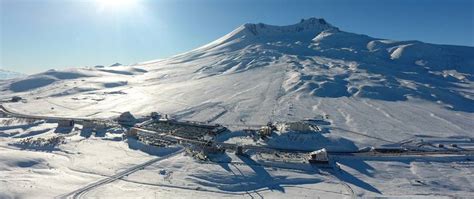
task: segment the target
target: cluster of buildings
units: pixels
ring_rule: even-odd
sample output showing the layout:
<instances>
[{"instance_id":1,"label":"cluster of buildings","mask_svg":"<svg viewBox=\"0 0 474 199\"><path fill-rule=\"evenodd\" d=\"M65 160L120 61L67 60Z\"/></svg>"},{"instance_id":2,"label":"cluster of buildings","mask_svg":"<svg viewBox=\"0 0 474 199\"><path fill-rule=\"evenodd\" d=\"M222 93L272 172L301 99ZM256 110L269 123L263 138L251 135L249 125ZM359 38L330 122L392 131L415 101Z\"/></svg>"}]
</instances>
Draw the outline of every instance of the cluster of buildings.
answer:
<instances>
[{"instance_id":1,"label":"cluster of buildings","mask_svg":"<svg viewBox=\"0 0 474 199\"><path fill-rule=\"evenodd\" d=\"M242 145L216 142L215 137L224 132L228 131L228 129L218 124L207 124L195 122L172 120L167 117L161 118L159 114L152 113L150 119L144 122L136 124L127 132L126 136L130 137L134 137L147 144L158 146L166 146L179 143L186 146L186 152L197 159L204 160L208 158L208 154L223 152L226 150L234 151L236 155L245 155L246 150L252 149L254 151L272 154L278 156L279 153L274 153L276 149L271 149L263 147L258 147L251 145ZM309 133L320 132L319 126L306 122L302 121L300 122L277 123L275 124L269 123L258 130L258 135L262 138L272 136L273 131L295 131ZM306 155L305 161L312 163L325 164L330 162L325 150L316 151ZM121 114L125 117L119 117L119 121L125 122L130 124L137 121L129 114ZM290 157L292 153L284 152L280 159L284 159L286 156Z\"/></svg>"}]
</instances>

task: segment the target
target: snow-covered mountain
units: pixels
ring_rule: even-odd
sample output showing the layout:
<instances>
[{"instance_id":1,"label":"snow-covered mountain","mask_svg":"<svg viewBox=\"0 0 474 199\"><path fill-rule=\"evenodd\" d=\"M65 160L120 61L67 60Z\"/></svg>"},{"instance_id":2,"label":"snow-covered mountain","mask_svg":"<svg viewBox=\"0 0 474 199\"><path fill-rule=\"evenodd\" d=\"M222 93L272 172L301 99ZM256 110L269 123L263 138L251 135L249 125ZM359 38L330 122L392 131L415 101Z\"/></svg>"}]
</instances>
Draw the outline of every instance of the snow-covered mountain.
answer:
<instances>
[{"instance_id":1,"label":"snow-covered mountain","mask_svg":"<svg viewBox=\"0 0 474 199\"><path fill-rule=\"evenodd\" d=\"M23 74L19 73L6 70L0 69L0 80L9 79L20 77L26 76Z\"/></svg>"},{"instance_id":2,"label":"snow-covered mountain","mask_svg":"<svg viewBox=\"0 0 474 199\"><path fill-rule=\"evenodd\" d=\"M474 190L472 155L474 121L474 47L427 44L419 41L394 41L345 32L321 19L311 18L290 26L275 26L263 24L245 24L213 42L194 50L168 58L129 65L118 64L61 70L51 70L29 76L0 81L0 101L7 110L24 114L98 118L113 117L129 111L135 115L157 111L178 119L222 124L233 131L220 134L214 139L218 142L302 150L314 150L325 148L329 151L367 151L375 147L401 147L441 152L416 155L409 153L379 153L329 155L338 169L302 164L304 154L286 153L265 154L253 149L245 150L246 156L237 155L231 150L225 153L211 154L213 161L198 161L188 154L183 154L180 146L154 147L130 137L123 139L126 128L92 129L79 123L70 128L58 126L55 120L37 120L0 116L0 176L7 180L0 180L0 198L60 198L68 196L107 198L119 197L210 198L234 197L265 198L305 198L438 197L453 197L472 198ZM321 114L327 116L324 121L306 120L319 124L322 130L317 132L274 132L265 140L240 130L247 128L259 128L268 122L288 122L311 118L322 118ZM11 102L12 96L21 96L20 102ZM285 127L280 123L276 127Z\"/></svg>"},{"instance_id":3,"label":"snow-covered mountain","mask_svg":"<svg viewBox=\"0 0 474 199\"><path fill-rule=\"evenodd\" d=\"M173 114L176 118L213 122L231 125L243 125L263 124L269 121L294 121L320 114L329 114L333 124L342 128L365 133L383 135L389 139L398 140L415 135L471 135L474 106L474 47L429 44L418 41L392 41L343 31L322 19L310 18L293 25L277 26L262 24L244 24L228 34L208 44L194 50L168 58L128 66L98 67L57 71L53 70L19 79L4 82L0 86L1 96L19 95L27 99L27 103L7 105L12 109L36 114L73 115L96 117L109 117L127 111L137 114L147 114L152 111Z\"/></svg>"}]
</instances>

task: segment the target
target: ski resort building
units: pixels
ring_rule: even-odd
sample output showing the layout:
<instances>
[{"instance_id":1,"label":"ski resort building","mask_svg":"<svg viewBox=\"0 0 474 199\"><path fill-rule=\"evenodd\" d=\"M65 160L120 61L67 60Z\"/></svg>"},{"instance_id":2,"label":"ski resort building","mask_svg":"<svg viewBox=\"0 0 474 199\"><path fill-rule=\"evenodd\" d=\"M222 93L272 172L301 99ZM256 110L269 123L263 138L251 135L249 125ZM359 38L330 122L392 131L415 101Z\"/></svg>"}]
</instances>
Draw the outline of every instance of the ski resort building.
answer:
<instances>
[{"instance_id":1,"label":"ski resort building","mask_svg":"<svg viewBox=\"0 0 474 199\"><path fill-rule=\"evenodd\" d=\"M272 132L272 128L269 126L262 126L259 131L259 133L261 137L265 137L270 136Z\"/></svg>"},{"instance_id":2,"label":"ski resort building","mask_svg":"<svg viewBox=\"0 0 474 199\"><path fill-rule=\"evenodd\" d=\"M81 123L83 127L81 128L86 129L96 130L101 130L105 129L109 127L106 122L93 121L88 120L80 122Z\"/></svg>"},{"instance_id":3,"label":"ski resort building","mask_svg":"<svg viewBox=\"0 0 474 199\"><path fill-rule=\"evenodd\" d=\"M281 123L277 125L277 127L278 131L282 132L293 131L304 132L315 131L319 131L319 129L317 126L310 124L306 122L299 121L297 122L291 122Z\"/></svg>"},{"instance_id":4,"label":"ski resort building","mask_svg":"<svg viewBox=\"0 0 474 199\"><path fill-rule=\"evenodd\" d=\"M161 116L158 112L152 112L150 115L151 119L154 120L158 120L162 117Z\"/></svg>"},{"instance_id":5,"label":"ski resort building","mask_svg":"<svg viewBox=\"0 0 474 199\"><path fill-rule=\"evenodd\" d=\"M223 132L227 130L225 127L218 125L208 125L192 122L187 122L171 120L163 120L149 120L140 124L138 124L127 132L127 136L135 137L144 142L148 144L161 146L164 145L168 145L171 143L189 143L201 145L212 142L212 141L216 135Z\"/></svg>"},{"instance_id":6,"label":"ski resort building","mask_svg":"<svg viewBox=\"0 0 474 199\"><path fill-rule=\"evenodd\" d=\"M75 121L73 120L58 120L57 123L58 123L58 127L74 127Z\"/></svg>"},{"instance_id":7,"label":"ski resort building","mask_svg":"<svg viewBox=\"0 0 474 199\"><path fill-rule=\"evenodd\" d=\"M193 122L182 121L170 120L152 120L154 121L142 123L139 127L159 133L164 133L184 138L189 139L203 140L205 137L209 136L214 137L214 136L227 130L225 127L218 125L212 125L204 124Z\"/></svg>"}]
</instances>

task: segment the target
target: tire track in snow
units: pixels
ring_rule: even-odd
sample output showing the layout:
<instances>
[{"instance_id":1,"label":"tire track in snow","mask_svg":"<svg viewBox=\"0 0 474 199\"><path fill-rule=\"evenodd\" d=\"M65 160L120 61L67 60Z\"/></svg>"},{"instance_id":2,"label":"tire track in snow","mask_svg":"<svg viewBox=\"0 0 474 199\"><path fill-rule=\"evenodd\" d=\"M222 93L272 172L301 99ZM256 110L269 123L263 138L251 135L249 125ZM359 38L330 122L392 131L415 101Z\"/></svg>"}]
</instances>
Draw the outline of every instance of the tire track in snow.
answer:
<instances>
[{"instance_id":1,"label":"tire track in snow","mask_svg":"<svg viewBox=\"0 0 474 199\"><path fill-rule=\"evenodd\" d=\"M366 133L362 133L352 130L350 130L338 127L330 127L331 129L335 129L340 130L354 134L370 138L382 141L389 143L396 143L396 142L384 139L379 137L368 135ZM352 116L348 113L345 113L342 109L338 108L337 111L342 115L345 120L345 122L346 126L350 128L354 126L350 124L354 123L353 122Z\"/></svg>"},{"instance_id":2,"label":"tire track in snow","mask_svg":"<svg viewBox=\"0 0 474 199\"><path fill-rule=\"evenodd\" d=\"M391 120L396 122L400 124L398 126L393 124L389 122L384 123L391 126L391 129L397 129L404 126L404 123L400 120L395 117L379 107L371 103L370 104L368 100L362 100L362 102L371 108L372 108L383 114L383 115Z\"/></svg>"},{"instance_id":3,"label":"tire track in snow","mask_svg":"<svg viewBox=\"0 0 474 199\"><path fill-rule=\"evenodd\" d=\"M340 130L354 134L370 138L382 141L389 143L395 144L399 142L392 141L382 138L374 136L369 135L362 133L346 129L337 127L331 127L331 129L335 129Z\"/></svg>"},{"instance_id":4,"label":"tire track in snow","mask_svg":"<svg viewBox=\"0 0 474 199\"><path fill-rule=\"evenodd\" d=\"M271 122L272 121L275 121L276 109L277 108L279 103L280 103L280 100L283 96L285 92L285 89L283 88L283 84L286 76L289 71L290 67L290 65L286 65L284 72L283 71L280 79L279 86L277 93L277 95L275 99L275 104L273 108L272 109L272 113L270 117ZM289 113L293 110L289 110L288 113Z\"/></svg>"},{"instance_id":5,"label":"tire track in snow","mask_svg":"<svg viewBox=\"0 0 474 199\"><path fill-rule=\"evenodd\" d=\"M76 109L70 108L66 106L61 105L53 102L46 99L43 99L44 101L50 104L63 108L74 111L76 111Z\"/></svg>"},{"instance_id":6,"label":"tire track in snow","mask_svg":"<svg viewBox=\"0 0 474 199\"><path fill-rule=\"evenodd\" d=\"M233 165L235 169L239 171L240 175L245 178L246 177L243 173L236 165L232 164L232 167ZM259 194L257 190L253 190L254 193L258 195L261 199L263 199L263 196ZM252 199L256 198L248 191L245 191L247 195L248 194ZM230 170L234 176L238 177L238 176L234 171ZM243 183L239 181L238 183L242 186L244 186L244 184Z\"/></svg>"},{"instance_id":7,"label":"tire track in snow","mask_svg":"<svg viewBox=\"0 0 474 199\"><path fill-rule=\"evenodd\" d=\"M339 176L339 170L337 170L333 168L329 169L325 170L327 171L321 172L322 175L327 176L332 178L336 181L335 183L342 185L347 191L348 193L343 195L348 195L352 198L350 199L354 199L356 198L356 194L354 190L350 185L343 180L341 180L341 176Z\"/></svg>"},{"instance_id":8,"label":"tire track in snow","mask_svg":"<svg viewBox=\"0 0 474 199\"><path fill-rule=\"evenodd\" d=\"M345 122L346 126L350 128L351 127L353 126L351 125L353 122L352 116L348 113L346 113L343 111L341 110L343 109L338 108L337 111L341 114L344 119L344 124Z\"/></svg>"},{"instance_id":9,"label":"tire track in snow","mask_svg":"<svg viewBox=\"0 0 474 199\"><path fill-rule=\"evenodd\" d=\"M457 129L462 131L465 132L465 130L459 126L453 123L452 122L440 117L440 116L437 115L431 112L429 112L430 117L432 117L443 122L448 124L449 125L454 127L457 128Z\"/></svg>"},{"instance_id":10,"label":"tire track in snow","mask_svg":"<svg viewBox=\"0 0 474 199\"><path fill-rule=\"evenodd\" d=\"M363 103L372 108L373 108L384 115L386 117L392 119L396 119L393 117L394 116L390 114L385 111L379 107L374 105L375 104L370 103L366 100L362 100ZM401 122L398 120L397 120L397 121Z\"/></svg>"},{"instance_id":11,"label":"tire track in snow","mask_svg":"<svg viewBox=\"0 0 474 199\"><path fill-rule=\"evenodd\" d=\"M208 120L207 119L207 123L209 123L213 122L221 117L229 111L223 106L218 105L218 107L222 108L223 110L214 116L212 117Z\"/></svg>"}]
</instances>

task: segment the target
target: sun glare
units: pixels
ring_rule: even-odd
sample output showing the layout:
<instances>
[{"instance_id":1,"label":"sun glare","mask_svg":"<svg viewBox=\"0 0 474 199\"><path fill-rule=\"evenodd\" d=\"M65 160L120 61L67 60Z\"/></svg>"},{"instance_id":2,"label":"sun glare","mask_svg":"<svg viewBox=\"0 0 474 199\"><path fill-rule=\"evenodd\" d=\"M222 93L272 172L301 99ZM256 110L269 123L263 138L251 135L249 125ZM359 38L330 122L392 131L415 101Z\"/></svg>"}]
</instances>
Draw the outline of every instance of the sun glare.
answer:
<instances>
[{"instance_id":1,"label":"sun glare","mask_svg":"<svg viewBox=\"0 0 474 199\"><path fill-rule=\"evenodd\" d=\"M103 11L110 10L118 11L119 10L125 10L132 9L137 6L138 2L138 0L95 0L97 3L99 7L99 10Z\"/></svg>"}]
</instances>

